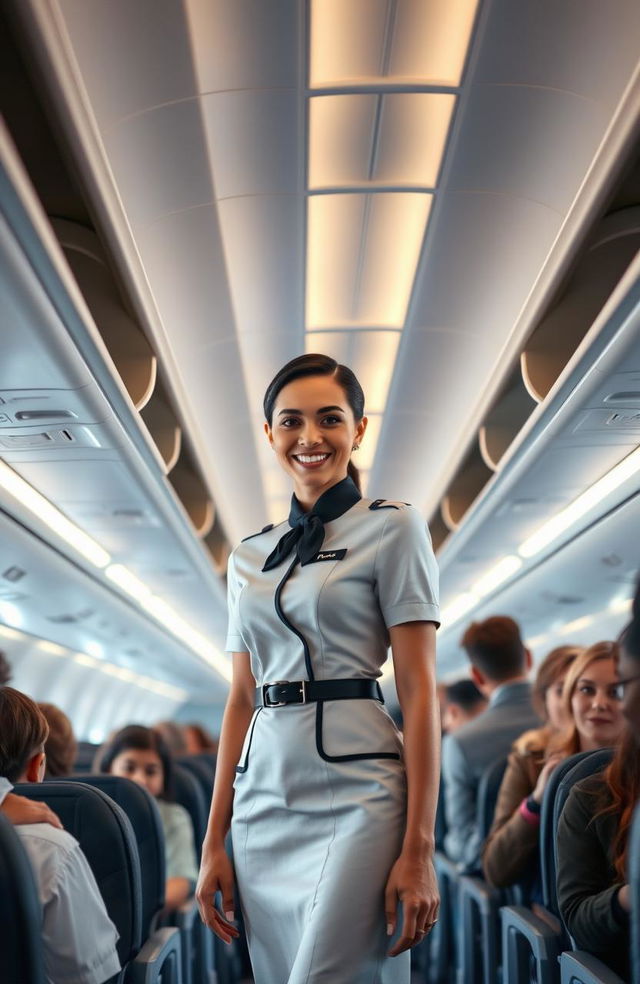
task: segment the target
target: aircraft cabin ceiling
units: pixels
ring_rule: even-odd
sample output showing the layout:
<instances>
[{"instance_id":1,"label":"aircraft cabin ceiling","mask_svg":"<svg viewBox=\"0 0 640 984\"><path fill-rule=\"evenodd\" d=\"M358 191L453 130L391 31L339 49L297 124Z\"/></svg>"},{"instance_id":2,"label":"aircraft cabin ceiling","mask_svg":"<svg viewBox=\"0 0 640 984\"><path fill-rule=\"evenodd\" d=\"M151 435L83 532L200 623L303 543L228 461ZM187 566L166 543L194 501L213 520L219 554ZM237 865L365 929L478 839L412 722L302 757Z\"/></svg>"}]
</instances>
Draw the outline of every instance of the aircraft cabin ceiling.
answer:
<instances>
[{"instance_id":1,"label":"aircraft cabin ceiling","mask_svg":"<svg viewBox=\"0 0 640 984\"><path fill-rule=\"evenodd\" d=\"M290 491L262 435L262 395L281 364L304 351L323 351L354 367L366 392L369 429L357 459L369 496L412 501L433 524L447 605L539 524L635 451L640 435L632 419L609 442L585 426L576 440L567 439L587 411L599 412L614 391L630 394L623 408L640 412L636 253L640 241L639 196L610 202L638 135L640 112L640 6L633 0L281 0L21 0L12 12L59 129L82 180L100 240L69 215L52 226L80 287L95 288L95 265L114 268L140 332L130 338L148 372L126 383L132 402L114 392L94 423L118 417L151 473L162 464L128 420L135 403L151 432L175 490L201 538L215 530L218 572L229 544L287 515ZM474 550L491 507L499 518L517 479L527 484L534 459L518 465L525 437L540 434L535 454L565 427L563 441L540 467L535 508L507 531L501 522L488 523L493 546ZM201 581L210 609L190 589L157 576L152 588L168 595L219 646L225 613L220 584L210 591L212 568ZM166 534L193 572L203 568L176 512ZM551 466L577 445L591 456L573 483ZM121 540L119 560L145 581L154 578L153 550L140 568ZM635 472L620 482L611 510L618 510L637 489ZM165 481L153 504L165 518L175 504ZM578 381L605 372L614 389L578 388ZM171 470L185 453L191 454L181 486ZM21 474L38 487L38 468L22 468ZM632 583L632 560L624 558L625 585ZM577 392L560 421L561 403ZM92 517L75 516L92 533ZM179 428L189 437L179 451Z\"/></svg>"}]
</instances>

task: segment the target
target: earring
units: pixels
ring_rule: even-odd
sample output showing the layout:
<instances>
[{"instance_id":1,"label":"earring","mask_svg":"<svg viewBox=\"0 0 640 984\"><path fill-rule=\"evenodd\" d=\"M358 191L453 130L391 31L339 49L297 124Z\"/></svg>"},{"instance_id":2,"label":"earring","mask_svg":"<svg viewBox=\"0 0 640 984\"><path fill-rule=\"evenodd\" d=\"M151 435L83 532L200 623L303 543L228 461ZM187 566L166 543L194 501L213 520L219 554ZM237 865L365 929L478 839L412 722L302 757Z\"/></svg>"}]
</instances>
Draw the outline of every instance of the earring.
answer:
<instances>
[{"instance_id":1,"label":"earring","mask_svg":"<svg viewBox=\"0 0 640 984\"><path fill-rule=\"evenodd\" d=\"M352 451L354 451L354 452L358 450L360 446L356 444L352 447Z\"/></svg>"}]
</instances>

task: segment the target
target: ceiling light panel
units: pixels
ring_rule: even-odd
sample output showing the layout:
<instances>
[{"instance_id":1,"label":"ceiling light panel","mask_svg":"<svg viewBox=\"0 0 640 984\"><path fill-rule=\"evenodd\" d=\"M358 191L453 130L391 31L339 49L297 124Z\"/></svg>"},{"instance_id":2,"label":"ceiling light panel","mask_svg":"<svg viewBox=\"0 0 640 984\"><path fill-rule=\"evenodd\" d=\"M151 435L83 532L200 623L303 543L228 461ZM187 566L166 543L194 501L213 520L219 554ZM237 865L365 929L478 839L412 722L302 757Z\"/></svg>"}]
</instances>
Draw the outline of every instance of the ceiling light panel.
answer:
<instances>
[{"instance_id":1,"label":"ceiling light panel","mask_svg":"<svg viewBox=\"0 0 640 984\"><path fill-rule=\"evenodd\" d=\"M314 88L376 83L423 84L455 87L459 86L478 0L397 0L396 4L383 0L311 0L310 88Z\"/></svg>"},{"instance_id":2,"label":"ceiling light panel","mask_svg":"<svg viewBox=\"0 0 640 984\"><path fill-rule=\"evenodd\" d=\"M309 188L313 190L335 187L350 187L366 185L435 187L455 102L454 94L434 93L398 93L388 94L356 94L317 96L309 100Z\"/></svg>"},{"instance_id":3,"label":"ceiling light panel","mask_svg":"<svg viewBox=\"0 0 640 984\"><path fill-rule=\"evenodd\" d=\"M382 413L386 406L388 391L392 376L401 335L400 330L371 330L352 329L345 331L312 331L306 333L306 352L310 353L314 352L329 355L339 363L356 368L358 378L365 395L365 411L366 415Z\"/></svg>"},{"instance_id":4,"label":"ceiling light panel","mask_svg":"<svg viewBox=\"0 0 640 984\"><path fill-rule=\"evenodd\" d=\"M306 328L375 326L395 328L403 327L420 251L428 220L432 196L425 193L378 193L311 196L308 203Z\"/></svg>"}]
</instances>

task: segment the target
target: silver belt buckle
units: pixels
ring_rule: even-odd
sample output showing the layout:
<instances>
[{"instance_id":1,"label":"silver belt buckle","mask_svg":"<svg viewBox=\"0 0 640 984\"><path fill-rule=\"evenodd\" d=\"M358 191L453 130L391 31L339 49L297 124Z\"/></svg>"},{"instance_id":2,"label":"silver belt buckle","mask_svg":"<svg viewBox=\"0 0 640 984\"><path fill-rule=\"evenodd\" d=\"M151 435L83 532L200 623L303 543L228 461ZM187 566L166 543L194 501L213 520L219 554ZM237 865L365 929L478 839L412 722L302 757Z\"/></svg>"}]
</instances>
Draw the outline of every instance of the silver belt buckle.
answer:
<instances>
[{"instance_id":1,"label":"silver belt buckle","mask_svg":"<svg viewBox=\"0 0 640 984\"><path fill-rule=\"evenodd\" d=\"M306 689L306 681L303 680L298 682L300 689L301 700L296 702L282 701L271 701L267 693L267 689L272 686L285 685L289 685L293 681L283 680L277 680L264 683L262 686L262 694L263 706L268 707L276 707L285 706L290 703L307 704Z\"/></svg>"}]
</instances>

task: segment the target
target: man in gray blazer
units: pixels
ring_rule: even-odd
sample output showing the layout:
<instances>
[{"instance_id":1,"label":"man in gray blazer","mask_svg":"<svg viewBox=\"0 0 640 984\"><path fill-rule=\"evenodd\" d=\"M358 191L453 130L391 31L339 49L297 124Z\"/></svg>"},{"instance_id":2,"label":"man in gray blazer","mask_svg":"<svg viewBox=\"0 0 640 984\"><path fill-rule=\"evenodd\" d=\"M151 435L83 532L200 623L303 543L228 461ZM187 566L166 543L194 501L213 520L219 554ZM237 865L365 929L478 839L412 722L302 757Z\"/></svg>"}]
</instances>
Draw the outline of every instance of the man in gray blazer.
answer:
<instances>
[{"instance_id":1,"label":"man in gray blazer","mask_svg":"<svg viewBox=\"0 0 640 984\"><path fill-rule=\"evenodd\" d=\"M524 732L541 724L531 704L531 690L526 678L531 666L531 654L523 645L517 623L507 616L494 616L480 623L471 623L460 642L471 661L471 676L481 692L488 698L488 707L481 714L444 739L442 754L446 823L445 852L463 871L473 871L480 868L481 839L476 823L476 803L478 787L483 772L498 758L507 756L514 741Z\"/></svg>"}]
</instances>

